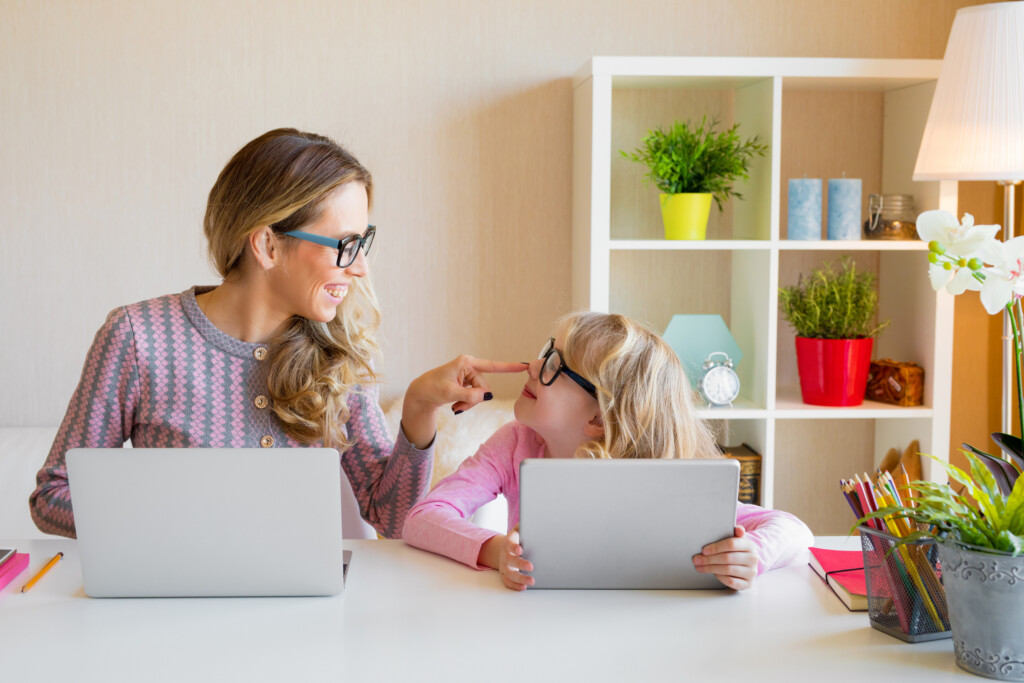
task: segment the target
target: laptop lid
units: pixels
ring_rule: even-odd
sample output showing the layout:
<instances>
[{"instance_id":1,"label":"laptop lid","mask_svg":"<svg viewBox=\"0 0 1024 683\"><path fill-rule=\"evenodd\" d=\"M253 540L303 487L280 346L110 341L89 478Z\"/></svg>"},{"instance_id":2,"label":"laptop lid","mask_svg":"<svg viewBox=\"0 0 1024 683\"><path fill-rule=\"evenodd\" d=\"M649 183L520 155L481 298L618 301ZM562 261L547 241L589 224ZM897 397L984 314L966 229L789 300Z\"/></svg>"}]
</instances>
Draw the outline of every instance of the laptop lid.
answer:
<instances>
[{"instance_id":1,"label":"laptop lid","mask_svg":"<svg viewBox=\"0 0 1024 683\"><path fill-rule=\"evenodd\" d=\"M525 558L534 563L535 588L617 589L714 589L725 588L714 576L697 572L691 560L706 544L732 536L735 525L740 464L732 459L698 460L621 460L527 459L520 464L520 536Z\"/></svg>"},{"instance_id":2,"label":"laptop lid","mask_svg":"<svg viewBox=\"0 0 1024 683\"><path fill-rule=\"evenodd\" d=\"M69 449L66 460L86 595L94 597L280 596L334 595L343 588L343 561L339 455L334 449L176 449L112 449Z\"/></svg>"}]
</instances>

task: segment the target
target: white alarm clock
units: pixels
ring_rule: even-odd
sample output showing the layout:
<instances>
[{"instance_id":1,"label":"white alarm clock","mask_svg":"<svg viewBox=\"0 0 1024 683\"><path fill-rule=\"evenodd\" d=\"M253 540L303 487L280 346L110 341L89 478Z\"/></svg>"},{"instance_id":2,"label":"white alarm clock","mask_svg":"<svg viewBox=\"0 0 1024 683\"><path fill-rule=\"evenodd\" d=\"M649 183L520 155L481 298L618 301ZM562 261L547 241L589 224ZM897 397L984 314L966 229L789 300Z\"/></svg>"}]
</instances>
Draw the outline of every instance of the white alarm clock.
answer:
<instances>
[{"instance_id":1,"label":"white alarm clock","mask_svg":"<svg viewBox=\"0 0 1024 683\"><path fill-rule=\"evenodd\" d=\"M712 406L728 406L737 398L740 388L739 378L733 368L733 362L725 352L712 352L707 357L702 366L702 372L697 383L698 389L702 397ZM720 355L720 359L715 358Z\"/></svg>"}]
</instances>

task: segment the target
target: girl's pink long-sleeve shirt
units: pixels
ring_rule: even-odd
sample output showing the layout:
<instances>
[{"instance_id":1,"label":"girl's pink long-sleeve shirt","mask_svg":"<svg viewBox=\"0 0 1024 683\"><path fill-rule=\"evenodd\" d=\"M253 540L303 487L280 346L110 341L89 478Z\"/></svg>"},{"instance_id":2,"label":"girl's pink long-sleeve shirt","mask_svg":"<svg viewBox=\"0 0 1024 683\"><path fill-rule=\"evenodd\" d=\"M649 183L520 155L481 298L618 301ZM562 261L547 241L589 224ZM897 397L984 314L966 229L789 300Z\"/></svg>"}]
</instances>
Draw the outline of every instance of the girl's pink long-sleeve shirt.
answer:
<instances>
[{"instance_id":1,"label":"girl's pink long-sleeve shirt","mask_svg":"<svg viewBox=\"0 0 1024 683\"><path fill-rule=\"evenodd\" d=\"M503 426L483 444L475 455L465 461L456 472L443 480L410 511L403 530L403 538L410 545L449 557L472 567L482 569L477 563L483 542L496 535L495 531L479 527L467 520L477 509L502 493L508 501L508 530L519 524L519 465L523 459L547 457L544 442L538 434L516 420ZM765 509L755 505L738 503L736 523L743 526L755 546L758 557L758 573L804 560L804 552L813 542L811 531L800 519L786 512Z\"/></svg>"}]
</instances>

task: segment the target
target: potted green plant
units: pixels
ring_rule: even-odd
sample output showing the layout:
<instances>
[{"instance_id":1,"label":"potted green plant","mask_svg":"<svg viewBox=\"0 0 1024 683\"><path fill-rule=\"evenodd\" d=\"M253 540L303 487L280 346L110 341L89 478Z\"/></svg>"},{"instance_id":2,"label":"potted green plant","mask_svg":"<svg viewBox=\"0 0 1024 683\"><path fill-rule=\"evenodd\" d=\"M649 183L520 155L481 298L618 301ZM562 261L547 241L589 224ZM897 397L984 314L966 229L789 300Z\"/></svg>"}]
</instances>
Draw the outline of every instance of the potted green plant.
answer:
<instances>
[{"instance_id":1,"label":"potted green plant","mask_svg":"<svg viewBox=\"0 0 1024 683\"><path fill-rule=\"evenodd\" d=\"M964 452L970 463L970 473L941 460L951 479L963 486L961 493L954 492L950 485L918 480L908 485L915 497L904 497L908 504L885 507L862 518L859 523L878 518L904 518L912 520L920 530L896 541L901 544L929 537L937 538L943 585L957 664L968 672L1001 680L1024 681L1024 537L1024 460L1019 455L995 457L966 445Z\"/></svg>"},{"instance_id":2,"label":"potted green plant","mask_svg":"<svg viewBox=\"0 0 1024 683\"><path fill-rule=\"evenodd\" d=\"M730 197L742 198L741 194L733 190L733 182L749 179L749 163L756 156L763 156L769 148L759 142L758 135L743 142L738 133L739 123L717 133L718 119L709 122L705 116L698 125L677 121L666 130L660 127L650 130L634 152L619 151L626 159L646 165L648 169L645 179L655 184L661 191L660 199L666 239L705 239L712 198L720 210Z\"/></svg>"},{"instance_id":3,"label":"potted green plant","mask_svg":"<svg viewBox=\"0 0 1024 683\"><path fill-rule=\"evenodd\" d=\"M890 321L875 323L878 301L872 273L857 270L856 263L847 257L842 259L837 268L830 263L814 270L807 276L801 276L796 285L779 288L780 311L796 332L796 351L802 398L806 404L832 406L851 406L862 404L867 381L874 338Z\"/></svg>"},{"instance_id":4,"label":"potted green plant","mask_svg":"<svg viewBox=\"0 0 1024 683\"><path fill-rule=\"evenodd\" d=\"M964 487L957 494L950 485L918 480L908 485L917 496L904 504L884 508L864 518L904 517L917 523L919 531L906 537L907 541L929 535L939 540L939 555L957 665L971 673L1001 680L1024 681L1024 476L1024 451L1020 437L996 432L992 437L1001 450L996 456L964 444L970 472L942 462L951 479ZM922 240L929 242L929 276L936 291L944 287L954 296L969 289L981 291L981 301L990 314L1010 312L1017 383L1018 418L1024 408L1024 386L1021 381L1022 341L1019 320L1022 310L1019 292L1024 291L1024 273L1018 265L1024 256L1024 236L1001 242L994 238L1000 226L976 226L968 213L960 225L952 214L942 211L928 211L918 216L917 229Z\"/></svg>"}]
</instances>

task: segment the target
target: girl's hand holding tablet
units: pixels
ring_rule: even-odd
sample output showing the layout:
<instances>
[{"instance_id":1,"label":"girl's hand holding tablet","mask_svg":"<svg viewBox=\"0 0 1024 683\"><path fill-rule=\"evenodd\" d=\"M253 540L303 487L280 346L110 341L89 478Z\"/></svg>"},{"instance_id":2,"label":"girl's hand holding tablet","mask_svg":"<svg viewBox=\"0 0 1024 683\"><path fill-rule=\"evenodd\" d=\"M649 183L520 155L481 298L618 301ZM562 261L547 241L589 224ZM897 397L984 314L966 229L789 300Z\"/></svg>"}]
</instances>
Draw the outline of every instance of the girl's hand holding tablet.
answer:
<instances>
[{"instance_id":1,"label":"girl's hand holding tablet","mask_svg":"<svg viewBox=\"0 0 1024 683\"><path fill-rule=\"evenodd\" d=\"M745 527L737 525L734 531L734 536L705 546L701 555L697 555L692 559L698 572L715 574L719 581L727 587L737 590L744 590L750 587L757 575L758 557L754 543L747 537Z\"/></svg>"},{"instance_id":2,"label":"girl's hand holding tablet","mask_svg":"<svg viewBox=\"0 0 1024 683\"><path fill-rule=\"evenodd\" d=\"M533 564L522 557L523 550L519 542L519 533L517 527L506 535L497 535L492 537L482 545L479 558L480 565L497 569L505 587L513 590L522 591L535 583L533 577L523 573L533 571Z\"/></svg>"}]
</instances>

